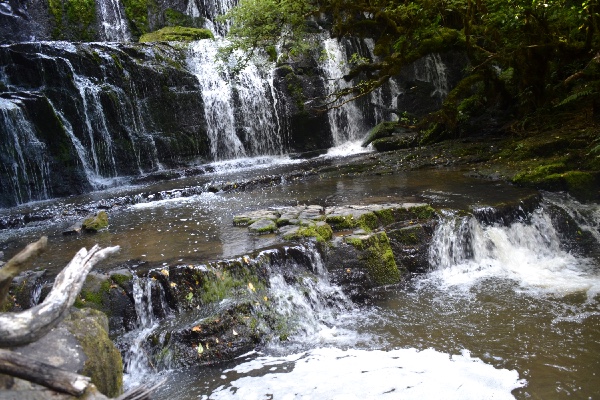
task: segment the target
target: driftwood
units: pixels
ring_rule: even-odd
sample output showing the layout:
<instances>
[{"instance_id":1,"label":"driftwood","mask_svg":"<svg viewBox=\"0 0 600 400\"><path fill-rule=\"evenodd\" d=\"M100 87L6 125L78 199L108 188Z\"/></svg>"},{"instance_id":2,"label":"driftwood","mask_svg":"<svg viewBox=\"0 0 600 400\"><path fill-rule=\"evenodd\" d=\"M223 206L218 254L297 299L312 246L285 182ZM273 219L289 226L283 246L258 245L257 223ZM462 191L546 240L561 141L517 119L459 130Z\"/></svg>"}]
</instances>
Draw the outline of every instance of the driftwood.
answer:
<instances>
[{"instance_id":1,"label":"driftwood","mask_svg":"<svg viewBox=\"0 0 600 400\"><path fill-rule=\"evenodd\" d=\"M24 379L39 384L56 391L70 394L76 396L83 394L90 383L90 378L49 365L12 351L0 349L0 372L12 376Z\"/></svg>"},{"instance_id":2,"label":"driftwood","mask_svg":"<svg viewBox=\"0 0 600 400\"><path fill-rule=\"evenodd\" d=\"M66 267L57 275L52 290L41 304L30 309L17 313L0 313L0 347L13 347L27 344L38 340L64 319L79 293L89 272L99 262L119 250L118 246L102 249L95 245L89 252L83 247ZM52 390L76 396L84 394L91 384L90 378L41 362L12 351L0 349L0 374L5 374L39 384ZM47 237L42 237L39 241L31 244L0 268L0 307L8 293L8 289L14 277L27 268L30 260L42 252L47 247ZM150 393L164 382L160 382L154 386L144 385L134 389L120 396L117 400L139 400L150 399Z\"/></svg>"},{"instance_id":3,"label":"driftwood","mask_svg":"<svg viewBox=\"0 0 600 400\"><path fill-rule=\"evenodd\" d=\"M24 345L35 341L46 334L64 318L75 301L83 285L88 274L96 263L119 250L118 246L101 249L97 244L89 252L83 247L71 261L57 276L51 291L42 303L30 309L17 313L0 313L0 347L11 347Z\"/></svg>"}]
</instances>

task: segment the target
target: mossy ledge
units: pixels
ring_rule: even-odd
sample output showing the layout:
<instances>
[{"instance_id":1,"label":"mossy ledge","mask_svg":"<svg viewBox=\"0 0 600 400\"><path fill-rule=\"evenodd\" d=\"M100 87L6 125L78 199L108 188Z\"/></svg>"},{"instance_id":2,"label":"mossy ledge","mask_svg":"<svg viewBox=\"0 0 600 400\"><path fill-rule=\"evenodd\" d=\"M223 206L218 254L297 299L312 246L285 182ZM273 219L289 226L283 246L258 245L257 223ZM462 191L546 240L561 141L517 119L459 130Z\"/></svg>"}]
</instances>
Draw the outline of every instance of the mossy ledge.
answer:
<instances>
[{"instance_id":1,"label":"mossy ledge","mask_svg":"<svg viewBox=\"0 0 600 400\"><path fill-rule=\"evenodd\" d=\"M378 285L386 285L398 283L402 275L396 263L389 239L385 231L379 232L367 235L353 235L345 238L345 242L353 246L361 252L359 259L363 261L373 281Z\"/></svg>"},{"instance_id":2,"label":"mossy ledge","mask_svg":"<svg viewBox=\"0 0 600 400\"><path fill-rule=\"evenodd\" d=\"M186 42L207 39L214 39L212 32L210 30L202 28L194 28L188 27L174 26L172 27L166 27L156 31L142 35L139 40L140 43L149 42Z\"/></svg>"}]
</instances>

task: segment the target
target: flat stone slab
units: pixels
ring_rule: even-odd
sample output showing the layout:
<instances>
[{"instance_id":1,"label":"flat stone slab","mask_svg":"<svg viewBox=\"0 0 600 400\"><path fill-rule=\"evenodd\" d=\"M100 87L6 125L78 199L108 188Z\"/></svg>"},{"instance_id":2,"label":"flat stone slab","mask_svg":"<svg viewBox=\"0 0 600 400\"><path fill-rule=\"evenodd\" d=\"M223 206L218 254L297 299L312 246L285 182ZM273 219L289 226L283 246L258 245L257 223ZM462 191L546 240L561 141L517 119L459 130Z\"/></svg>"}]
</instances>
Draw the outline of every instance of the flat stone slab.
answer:
<instances>
[{"instance_id":1,"label":"flat stone slab","mask_svg":"<svg viewBox=\"0 0 600 400\"><path fill-rule=\"evenodd\" d=\"M334 230L358 230L365 233L394 222L413 219L430 218L435 211L426 203L390 203L388 204L354 205L336 206L326 208L318 205L308 205L290 206L252 211L233 217L233 224L237 226L247 226L251 233L267 233L278 232L285 238L310 237L323 235L313 235L314 230L285 228L288 226L310 228L323 227L323 223Z\"/></svg>"}]
</instances>

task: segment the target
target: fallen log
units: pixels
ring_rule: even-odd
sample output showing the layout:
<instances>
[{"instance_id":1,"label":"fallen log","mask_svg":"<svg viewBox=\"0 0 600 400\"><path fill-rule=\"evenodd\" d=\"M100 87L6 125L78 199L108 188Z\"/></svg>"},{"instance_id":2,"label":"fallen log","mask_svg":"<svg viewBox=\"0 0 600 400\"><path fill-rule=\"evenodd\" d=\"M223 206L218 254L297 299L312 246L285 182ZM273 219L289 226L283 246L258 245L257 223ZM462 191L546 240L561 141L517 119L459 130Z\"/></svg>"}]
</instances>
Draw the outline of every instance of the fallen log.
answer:
<instances>
[{"instance_id":1,"label":"fallen log","mask_svg":"<svg viewBox=\"0 0 600 400\"><path fill-rule=\"evenodd\" d=\"M0 349L0 372L5 374L23 379L39 384L55 391L70 394L74 396L79 396L84 393L91 381L90 378L58 368L12 351Z\"/></svg>"}]
</instances>

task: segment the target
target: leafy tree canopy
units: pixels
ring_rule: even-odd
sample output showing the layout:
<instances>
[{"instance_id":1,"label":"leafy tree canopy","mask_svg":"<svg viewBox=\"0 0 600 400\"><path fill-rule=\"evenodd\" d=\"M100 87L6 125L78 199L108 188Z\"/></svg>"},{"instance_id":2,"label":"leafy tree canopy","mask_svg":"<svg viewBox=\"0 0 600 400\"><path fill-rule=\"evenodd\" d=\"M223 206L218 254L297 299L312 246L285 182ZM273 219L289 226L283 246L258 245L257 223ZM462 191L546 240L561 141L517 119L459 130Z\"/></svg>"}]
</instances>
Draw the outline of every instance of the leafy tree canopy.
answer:
<instances>
[{"instance_id":1,"label":"leafy tree canopy","mask_svg":"<svg viewBox=\"0 0 600 400\"><path fill-rule=\"evenodd\" d=\"M229 54L238 49L250 54L257 49L264 49L282 62L315 48L315 33L319 25L328 28L334 37L352 36L372 38L375 43L374 52L377 57L373 60L356 57L348 78L359 77L360 84L349 90L359 95L366 94L399 72L402 67L430 53L458 49L468 53L471 65L464 81L449 95L444 108L437 116L446 125L456 124L461 115L460 106L467 98L473 103L489 103L510 108L521 116L542 108L562 106L579 99L597 99L600 89L600 0L300 0L240 0L240 4L222 18L231 22Z\"/></svg>"}]
</instances>

